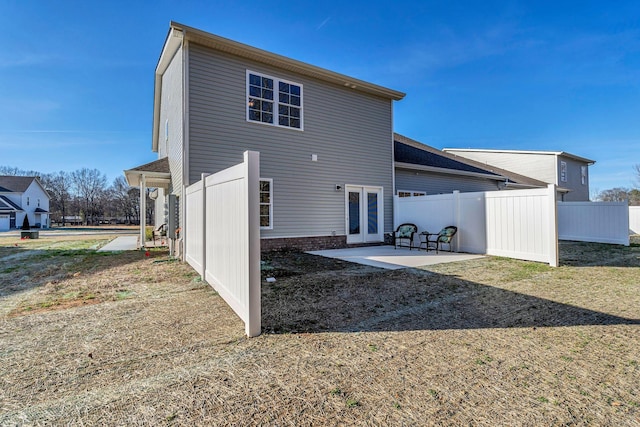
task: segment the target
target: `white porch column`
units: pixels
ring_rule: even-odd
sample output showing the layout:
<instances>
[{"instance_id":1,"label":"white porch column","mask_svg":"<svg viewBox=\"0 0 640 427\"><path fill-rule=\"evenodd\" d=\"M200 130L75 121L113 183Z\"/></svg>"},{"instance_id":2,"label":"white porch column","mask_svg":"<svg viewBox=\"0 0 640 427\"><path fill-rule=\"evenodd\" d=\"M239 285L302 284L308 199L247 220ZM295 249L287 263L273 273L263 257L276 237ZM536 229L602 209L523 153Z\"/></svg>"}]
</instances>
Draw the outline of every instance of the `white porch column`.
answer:
<instances>
[{"instance_id":1,"label":"white porch column","mask_svg":"<svg viewBox=\"0 0 640 427\"><path fill-rule=\"evenodd\" d=\"M145 231L146 227L146 178L144 173L142 173L140 181L140 248L144 248L146 243L146 235Z\"/></svg>"}]
</instances>

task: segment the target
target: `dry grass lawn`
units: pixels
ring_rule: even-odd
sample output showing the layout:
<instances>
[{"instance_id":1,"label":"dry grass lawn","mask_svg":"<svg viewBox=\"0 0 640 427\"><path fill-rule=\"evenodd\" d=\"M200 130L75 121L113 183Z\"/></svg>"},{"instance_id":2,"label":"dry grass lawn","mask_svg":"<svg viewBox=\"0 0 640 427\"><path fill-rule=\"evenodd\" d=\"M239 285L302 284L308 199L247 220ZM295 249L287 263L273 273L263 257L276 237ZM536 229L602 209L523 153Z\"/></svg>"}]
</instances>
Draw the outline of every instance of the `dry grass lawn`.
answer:
<instances>
[{"instance_id":1,"label":"dry grass lawn","mask_svg":"<svg viewBox=\"0 0 640 427\"><path fill-rule=\"evenodd\" d=\"M263 335L249 340L243 336L244 326L218 295L185 264L173 261L162 251L104 254L95 252L107 239L79 240L70 237L29 241L0 237L0 425L457 425L498 426L583 425L638 426L640 421L640 244L627 247L578 243L561 243L561 268L495 257L416 269L389 271L293 252L263 254L265 275L275 275L276 283L263 283Z\"/></svg>"}]
</instances>

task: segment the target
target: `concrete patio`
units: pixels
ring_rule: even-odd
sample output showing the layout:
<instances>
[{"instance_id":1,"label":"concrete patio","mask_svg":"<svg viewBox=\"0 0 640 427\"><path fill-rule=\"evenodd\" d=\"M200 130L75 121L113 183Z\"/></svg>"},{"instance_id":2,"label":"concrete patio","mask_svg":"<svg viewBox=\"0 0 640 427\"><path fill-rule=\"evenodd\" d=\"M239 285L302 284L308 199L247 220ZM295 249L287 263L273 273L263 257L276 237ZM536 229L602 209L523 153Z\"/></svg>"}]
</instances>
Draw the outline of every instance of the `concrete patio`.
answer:
<instances>
[{"instance_id":1,"label":"concrete patio","mask_svg":"<svg viewBox=\"0 0 640 427\"><path fill-rule=\"evenodd\" d=\"M460 253L441 252L418 250L419 249L398 248L396 249L392 246L370 246L354 248L313 251L307 252L311 254L324 256L376 267L388 269L397 269L469 260L485 257L483 255Z\"/></svg>"}]
</instances>

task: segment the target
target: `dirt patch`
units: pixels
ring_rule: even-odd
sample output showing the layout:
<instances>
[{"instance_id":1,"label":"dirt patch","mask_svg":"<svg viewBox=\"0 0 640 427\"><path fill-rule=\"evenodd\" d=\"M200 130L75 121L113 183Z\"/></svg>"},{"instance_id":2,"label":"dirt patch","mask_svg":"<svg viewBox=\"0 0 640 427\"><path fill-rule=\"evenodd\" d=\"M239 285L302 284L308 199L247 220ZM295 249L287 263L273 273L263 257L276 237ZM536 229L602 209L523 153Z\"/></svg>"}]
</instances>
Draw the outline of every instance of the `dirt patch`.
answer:
<instances>
[{"instance_id":1,"label":"dirt patch","mask_svg":"<svg viewBox=\"0 0 640 427\"><path fill-rule=\"evenodd\" d=\"M561 268L491 257L485 259L413 269L390 271L293 252L265 254L262 275L276 277L274 284L263 281L263 336L246 340L243 325L212 288L200 281L186 264L170 261L165 252L156 251L151 258L137 252L97 256L87 250L70 248L49 258L38 255L40 273L12 270L12 263L2 264L2 256L11 256L13 248L0 248L0 302L18 316L5 316L0 324L0 424L299 425L591 425L634 426L640 424L640 360L637 353L640 343L640 247L572 244L561 246ZM32 312L14 310L75 293L93 293L99 303ZM32 284L6 292L16 279Z\"/></svg>"}]
</instances>

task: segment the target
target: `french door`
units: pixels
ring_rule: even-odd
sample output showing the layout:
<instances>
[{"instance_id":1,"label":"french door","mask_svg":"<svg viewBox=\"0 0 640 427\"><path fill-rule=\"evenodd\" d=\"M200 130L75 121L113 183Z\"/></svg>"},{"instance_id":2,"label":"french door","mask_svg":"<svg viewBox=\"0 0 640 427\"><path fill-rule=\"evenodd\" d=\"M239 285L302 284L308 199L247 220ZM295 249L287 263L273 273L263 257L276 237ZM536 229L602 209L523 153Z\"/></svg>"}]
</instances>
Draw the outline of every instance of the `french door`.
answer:
<instances>
[{"instance_id":1,"label":"french door","mask_svg":"<svg viewBox=\"0 0 640 427\"><path fill-rule=\"evenodd\" d=\"M383 241L384 224L383 217L383 191L382 187L371 187L365 186L345 185L345 191L347 244L377 242Z\"/></svg>"}]
</instances>

